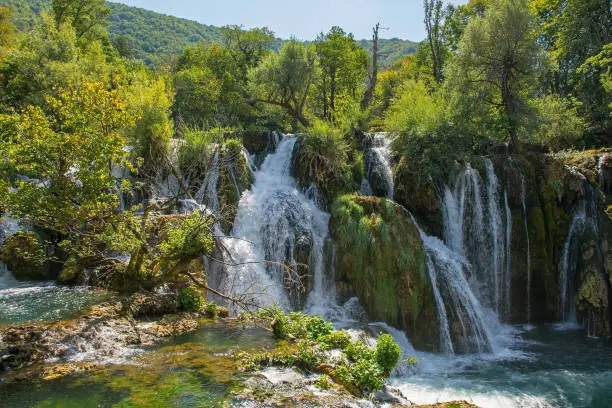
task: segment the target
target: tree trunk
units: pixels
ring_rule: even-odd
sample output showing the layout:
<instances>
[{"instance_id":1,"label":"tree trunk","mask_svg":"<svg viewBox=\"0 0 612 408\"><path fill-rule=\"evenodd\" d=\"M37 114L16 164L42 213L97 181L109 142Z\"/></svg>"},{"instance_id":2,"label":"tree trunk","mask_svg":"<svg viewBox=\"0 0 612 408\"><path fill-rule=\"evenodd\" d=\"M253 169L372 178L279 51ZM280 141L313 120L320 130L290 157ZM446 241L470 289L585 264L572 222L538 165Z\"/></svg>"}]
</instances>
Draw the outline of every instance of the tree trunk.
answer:
<instances>
[{"instance_id":1,"label":"tree trunk","mask_svg":"<svg viewBox=\"0 0 612 408\"><path fill-rule=\"evenodd\" d=\"M362 109L366 109L370 104L374 94L377 81L378 67L378 47L379 33L380 23L377 23L373 30L373 41L372 62L372 66L370 79L368 88L364 94L362 102Z\"/></svg>"}]
</instances>

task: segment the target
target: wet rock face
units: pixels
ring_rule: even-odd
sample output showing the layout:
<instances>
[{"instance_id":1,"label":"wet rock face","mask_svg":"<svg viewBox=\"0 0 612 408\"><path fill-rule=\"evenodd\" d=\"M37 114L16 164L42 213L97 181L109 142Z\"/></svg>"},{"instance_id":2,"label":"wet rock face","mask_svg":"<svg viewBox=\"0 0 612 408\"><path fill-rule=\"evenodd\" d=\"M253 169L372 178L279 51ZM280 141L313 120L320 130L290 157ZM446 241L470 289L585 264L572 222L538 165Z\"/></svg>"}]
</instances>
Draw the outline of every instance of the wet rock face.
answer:
<instances>
[{"instance_id":1,"label":"wet rock face","mask_svg":"<svg viewBox=\"0 0 612 408\"><path fill-rule=\"evenodd\" d=\"M407 213L398 206L384 199L372 197L343 196L334 203L330 223L330 232L336 244L336 280L342 296L349 297L356 294L365 309L371 321L384 321L393 326L406 331L415 347L422 349L436 350L439 346L437 314L432 287L427 275L424 248L417 229Z\"/></svg>"},{"instance_id":2,"label":"wet rock face","mask_svg":"<svg viewBox=\"0 0 612 408\"><path fill-rule=\"evenodd\" d=\"M0 259L8 266L17 280L52 280L56 278L57 274L47 256L47 249L39 236L34 231L20 231L8 238L4 243L0 250Z\"/></svg>"}]
</instances>

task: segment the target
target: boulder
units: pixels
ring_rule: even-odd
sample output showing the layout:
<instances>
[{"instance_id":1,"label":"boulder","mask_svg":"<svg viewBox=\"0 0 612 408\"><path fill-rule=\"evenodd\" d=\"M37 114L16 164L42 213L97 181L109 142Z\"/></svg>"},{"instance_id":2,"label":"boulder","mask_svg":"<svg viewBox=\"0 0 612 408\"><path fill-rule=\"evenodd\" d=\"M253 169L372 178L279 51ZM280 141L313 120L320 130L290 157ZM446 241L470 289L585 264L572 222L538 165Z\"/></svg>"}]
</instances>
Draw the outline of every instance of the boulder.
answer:
<instances>
[{"instance_id":1,"label":"boulder","mask_svg":"<svg viewBox=\"0 0 612 408\"><path fill-rule=\"evenodd\" d=\"M39 235L32 231L20 231L6 239L0 251L0 258L8 267L12 272L15 278L19 280L52 280L56 278L56 274L46 255L46 247Z\"/></svg>"},{"instance_id":2,"label":"boulder","mask_svg":"<svg viewBox=\"0 0 612 408\"><path fill-rule=\"evenodd\" d=\"M330 223L330 232L336 243L336 279L345 299L353 295L357 296L372 321L383 321L406 332L414 346L419 349L436 350L439 346L439 339L436 306L432 286L427 273L424 248L417 228L408 213L400 206L385 199L370 197L348 196L341 196L333 205Z\"/></svg>"}]
</instances>

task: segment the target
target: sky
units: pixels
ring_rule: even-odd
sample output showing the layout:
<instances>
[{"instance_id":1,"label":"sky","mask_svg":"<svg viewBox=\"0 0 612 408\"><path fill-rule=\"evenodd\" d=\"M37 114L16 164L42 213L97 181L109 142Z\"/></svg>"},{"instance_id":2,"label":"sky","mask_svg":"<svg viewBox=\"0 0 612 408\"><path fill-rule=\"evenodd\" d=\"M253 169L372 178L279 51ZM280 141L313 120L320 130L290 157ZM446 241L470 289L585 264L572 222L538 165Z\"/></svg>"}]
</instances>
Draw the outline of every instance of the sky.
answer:
<instances>
[{"instance_id":1,"label":"sky","mask_svg":"<svg viewBox=\"0 0 612 408\"><path fill-rule=\"evenodd\" d=\"M347 32L352 32L356 39L371 38L373 26L379 21L386 30L381 31L381 38L398 38L421 42L426 36L423 21L423 0L240 0L112 0L126 4L197 21L204 24L219 26L231 24L242 25L246 28L268 26L278 37L285 38L295 37L301 40L312 40L321 32L327 32L334 25L340 26ZM466 3L466 1L452 0L454 4Z\"/></svg>"}]
</instances>

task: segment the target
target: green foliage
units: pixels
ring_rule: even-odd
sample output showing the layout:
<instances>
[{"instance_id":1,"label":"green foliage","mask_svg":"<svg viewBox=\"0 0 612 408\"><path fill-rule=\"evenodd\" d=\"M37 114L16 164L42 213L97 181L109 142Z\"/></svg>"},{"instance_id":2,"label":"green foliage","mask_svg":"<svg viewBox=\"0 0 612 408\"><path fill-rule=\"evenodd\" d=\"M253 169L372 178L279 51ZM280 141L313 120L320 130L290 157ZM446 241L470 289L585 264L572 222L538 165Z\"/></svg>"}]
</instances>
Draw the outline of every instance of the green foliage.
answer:
<instances>
[{"instance_id":1,"label":"green foliage","mask_svg":"<svg viewBox=\"0 0 612 408\"><path fill-rule=\"evenodd\" d=\"M269 54L249 75L249 81L251 85L251 91L255 98L269 104L280 106L302 123L305 127L309 121L305 118L303 110L312 85L316 78L314 49L292 39L282 45L278 54Z\"/></svg>"},{"instance_id":2,"label":"green foliage","mask_svg":"<svg viewBox=\"0 0 612 408\"><path fill-rule=\"evenodd\" d=\"M357 189L348 160L350 149L342 130L320 120L315 120L308 130L308 135L299 139L297 147L297 151L294 155L292 166L299 183L305 188L313 182L323 191L328 198L332 200L339 195Z\"/></svg>"},{"instance_id":3,"label":"green foliage","mask_svg":"<svg viewBox=\"0 0 612 408\"><path fill-rule=\"evenodd\" d=\"M207 302L205 306L205 311L207 315L207 316L215 318L218 314L218 308L216 304L212 302Z\"/></svg>"},{"instance_id":4,"label":"green foliage","mask_svg":"<svg viewBox=\"0 0 612 408\"><path fill-rule=\"evenodd\" d=\"M314 384L315 386L316 387L322 390L328 390L332 388L332 384L328 375L324 374L322 374L316 381Z\"/></svg>"},{"instance_id":5,"label":"green foliage","mask_svg":"<svg viewBox=\"0 0 612 408\"><path fill-rule=\"evenodd\" d=\"M368 61L368 56L364 50L358 46L352 35L344 32L340 27L333 26L327 34L321 34L315 43L321 71L321 77L317 84L317 91L322 103L318 103L316 107L317 116L332 121L336 119L337 109L348 100L359 100L363 91L363 81L367 73Z\"/></svg>"},{"instance_id":6,"label":"green foliage","mask_svg":"<svg viewBox=\"0 0 612 408\"><path fill-rule=\"evenodd\" d=\"M351 339L350 334L342 330L338 331L334 331L322 336L321 335L319 339L325 349L338 349L345 350L351 343Z\"/></svg>"},{"instance_id":7,"label":"green foliage","mask_svg":"<svg viewBox=\"0 0 612 408\"><path fill-rule=\"evenodd\" d=\"M164 77L150 77L146 72L140 71L132 74L131 82L128 94L129 107L136 119L135 125L127 131L129 144L133 146L136 157L142 158L145 172L150 173L155 169L163 168L168 160L168 153L170 145L170 140L174 132L173 125L169 115L172 102L172 96L169 91L169 85Z\"/></svg>"},{"instance_id":8,"label":"green foliage","mask_svg":"<svg viewBox=\"0 0 612 408\"><path fill-rule=\"evenodd\" d=\"M579 113L579 103L563 98L558 95L545 95L547 96L532 100L531 104L536 113L537 120L534 131L530 132L535 142L539 143L543 146L548 146L555 150L572 147L581 140L586 128L586 123Z\"/></svg>"},{"instance_id":9,"label":"green foliage","mask_svg":"<svg viewBox=\"0 0 612 408\"><path fill-rule=\"evenodd\" d=\"M446 83L455 123L464 123L468 125L466 131L499 138L510 139L511 143L516 144L519 136L518 132L520 125L529 113L526 107L528 91L536 69L538 53L535 40L535 19L528 6L527 0L500 0L495 6L486 10L484 17L470 19L465 29L457 52L447 66Z\"/></svg>"},{"instance_id":10,"label":"green foliage","mask_svg":"<svg viewBox=\"0 0 612 408\"><path fill-rule=\"evenodd\" d=\"M388 334L380 337L376 348L371 348L361 341L351 341L349 334L342 331L333 331L332 325L319 317L296 313L286 314L276 305L260 310L254 314L254 318L268 322L271 326L276 339L283 339L273 351L253 354L241 353L235 356L243 369L253 371L267 365L295 366L313 372L321 372L332 377L339 384L358 395L366 395L382 386L399 360L396 354L399 347ZM338 349L342 351L347 361L338 364L331 369L327 369L325 350ZM319 387L324 389L331 387L329 378L321 376Z\"/></svg>"},{"instance_id":11,"label":"green foliage","mask_svg":"<svg viewBox=\"0 0 612 408\"><path fill-rule=\"evenodd\" d=\"M179 303L182 309L188 311L200 311L205 303L204 299L199 290L193 287L187 287L180 290ZM208 304L205 305L208 307Z\"/></svg>"},{"instance_id":12,"label":"green foliage","mask_svg":"<svg viewBox=\"0 0 612 408\"><path fill-rule=\"evenodd\" d=\"M382 68L387 68L391 66L396 62L407 56L415 53L418 43L412 41L395 38L390 39L379 39L379 44L378 44L380 56L379 61L379 66ZM368 55L372 55L372 40L360 40L358 43L360 47L364 49Z\"/></svg>"},{"instance_id":13,"label":"green foliage","mask_svg":"<svg viewBox=\"0 0 612 408\"><path fill-rule=\"evenodd\" d=\"M106 18L110 15L111 11L106 5L105 0L52 0L52 12L58 27L64 24L69 24L74 28L77 40L82 44L85 44L93 39L103 38L107 35L103 28L106 24Z\"/></svg>"},{"instance_id":14,"label":"green foliage","mask_svg":"<svg viewBox=\"0 0 612 408\"><path fill-rule=\"evenodd\" d=\"M378 339L376 346L376 361L381 368L386 374L390 374L391 370L397 365L401 356L401 350L398 344L394 340L392 336L388 334L382 334Z\"/></svg>"},{"instance_id":15,"label":"green foliage","mask_svg":"<svg viewBox=\"0 0 612 408\"><path fill-rule=\"evenodd\" d=\"M159 248L163 262L183 262L192 260L196 257L207 253L211 251L214 243L213 242L211 230L211 220L206 217L202 216L198 213L194 212L177 227L169 231L166 239L160 243Z\"/></svg>"},{"instance_id":16,"label":"green foliage","mask_svg":"<svg viewBox=\"0 0 612 408\"><path fill-rule=\"evenodd\" d=\"M8 198L10 213L29 218L36 224L65 234L79 232L85 223L94 218L104 218L113 214L118 204L117 196L113 193L115 181L109 170L109 162L122 163L124 156L122 138L118 131L131 122L123 99L117 89L109 89L108 84L83 78L78 87L72 87L58 91L58 97L47 96L46 101L50 113L46 115L40 107L29 106L21 113L0 116L0 148L5 154L6 160L4 164L9 171L26 176L39 182L15 180Z\"/></svg>"}]
</instances>

